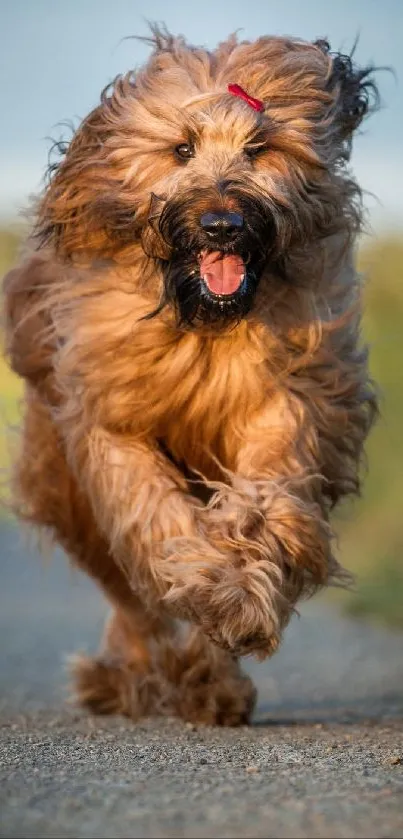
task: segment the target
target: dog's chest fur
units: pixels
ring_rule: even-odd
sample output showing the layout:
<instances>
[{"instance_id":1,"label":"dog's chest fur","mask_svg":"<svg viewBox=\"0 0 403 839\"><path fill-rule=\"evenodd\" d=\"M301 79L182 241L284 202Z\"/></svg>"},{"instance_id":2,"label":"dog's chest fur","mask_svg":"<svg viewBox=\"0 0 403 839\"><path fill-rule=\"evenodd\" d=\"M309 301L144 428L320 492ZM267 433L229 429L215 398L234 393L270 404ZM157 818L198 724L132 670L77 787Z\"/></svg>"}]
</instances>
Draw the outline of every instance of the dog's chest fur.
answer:
<instances>
[{"instance_id":1,"label":"dog's chest fur","mask_svg":"<svg viewBox=\"0 0 403 839\"><path fill-rule=\"evenodd\" d=\"M271 344L276 342L264 324L243 321L227 333L205 334L198 330L182 332L159 317L151 320L134 319L125 298L115 290L111 295L82 299L73 323L68 319L63 330L68 339L59 358L57 376L76 379L76 371L80 369L81 397L86 401L88 416L97 416L100 424L108 429L161 443L177 462L212 479L218 477L217 461L230 470L236 470L239 446L249 434L253 419L268 400L275 384Z\"/></svg>"},{"instance_id":2,"label":"dog's chest fur","mask_svg":"<svg viewBox=\"0 0 403 839\"><path fill-rule=\"evenodd\" d=\"M213 338L192 335L185 335L175 344L168 349L161 368L158 364L150 370L149 385L154 394L150 399L151 411L155 411L154 432L175 459L192 470L199 470L209 478L217 477L218 473L214 458L227 468L235 469L239 445L244 437L247 424L264 400L268 386L266 360L254 333L243 323L238 329L227 335Z\"/></svg>"}]
</instances>

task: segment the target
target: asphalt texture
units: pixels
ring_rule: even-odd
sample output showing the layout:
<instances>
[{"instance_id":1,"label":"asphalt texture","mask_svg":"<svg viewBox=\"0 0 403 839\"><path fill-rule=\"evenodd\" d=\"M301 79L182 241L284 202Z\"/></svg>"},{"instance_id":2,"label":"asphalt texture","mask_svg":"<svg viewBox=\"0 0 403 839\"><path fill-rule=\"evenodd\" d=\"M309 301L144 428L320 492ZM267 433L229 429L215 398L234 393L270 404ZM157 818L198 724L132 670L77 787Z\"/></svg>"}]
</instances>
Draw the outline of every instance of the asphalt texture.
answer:
<instances>
[{"instance_id":1,"label":"asphalt texture","mask_svg":"<svg viewBox=\"0 0 403 839\"><path fill-rule=\"evenodd\" d=\"M18 530L4 526L0 530L1 547L0 634L0 836L11 837L403 837L403 636L343 618L320 597L303 607L289 627L281 650L271 661L260 664L245 659L245 668L254 678L260 692L254 725L237 730L189 726L176 720L149 719L135 725L120 718L93 718L66 704L66 655L78 650L96 651L107 608L92 583L70 568L61 554L43 562L33 548L27 549Z\"/></svg>"}]
</instances>

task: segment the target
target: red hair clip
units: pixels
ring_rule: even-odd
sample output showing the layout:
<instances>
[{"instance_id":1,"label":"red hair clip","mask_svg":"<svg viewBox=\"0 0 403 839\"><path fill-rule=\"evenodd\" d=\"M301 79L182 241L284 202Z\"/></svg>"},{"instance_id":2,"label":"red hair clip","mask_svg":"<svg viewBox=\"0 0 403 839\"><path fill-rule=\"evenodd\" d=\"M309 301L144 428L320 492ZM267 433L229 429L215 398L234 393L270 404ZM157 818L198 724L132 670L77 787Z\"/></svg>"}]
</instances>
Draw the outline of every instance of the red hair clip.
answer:
<instances>
[{"instance_id":1,"label":"red hair clip","mask_svg":"<svg viewBox=\"0 0 403 839\"><path fill-rule=\"evenodd\" d=\"M249 95L242 87L237 84L228 84L228 92L242 99L247 102L247 104L255 110L260 112L264 110L264 104L262 101L255 98Z\"/></svg>"}]
</instances>

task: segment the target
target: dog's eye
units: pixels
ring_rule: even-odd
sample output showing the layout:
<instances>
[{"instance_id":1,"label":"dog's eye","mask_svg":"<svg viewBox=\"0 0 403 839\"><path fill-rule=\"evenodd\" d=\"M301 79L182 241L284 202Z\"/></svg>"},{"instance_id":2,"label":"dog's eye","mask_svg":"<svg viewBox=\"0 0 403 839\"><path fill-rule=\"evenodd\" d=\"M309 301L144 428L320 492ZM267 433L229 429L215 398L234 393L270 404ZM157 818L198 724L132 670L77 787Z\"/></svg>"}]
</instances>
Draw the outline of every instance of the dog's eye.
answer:
<instances>
[{"instance_id":1,"label":"dog's eye","mask_svg":"<svg viewBox=\"0 0 403 839\"><path fill-rule=\"evenodd\" d=\"M252 159L257 157L262 154L266 151L266 146L262 144L256 144L247 146L243 149L246 156Z\"/></svg>"},{"instance_id":2,"label":"dog's eye","mask_svg":"<svg viewBox=\"0 0 403 839\"><path fill-rule=\"evenodd\" d=\"M178 145L175 149L175 153L176 157L182 161L188 160L195 156L195 152L194 147L188 143L183 143Z\"/></svg>"}]
</instances>

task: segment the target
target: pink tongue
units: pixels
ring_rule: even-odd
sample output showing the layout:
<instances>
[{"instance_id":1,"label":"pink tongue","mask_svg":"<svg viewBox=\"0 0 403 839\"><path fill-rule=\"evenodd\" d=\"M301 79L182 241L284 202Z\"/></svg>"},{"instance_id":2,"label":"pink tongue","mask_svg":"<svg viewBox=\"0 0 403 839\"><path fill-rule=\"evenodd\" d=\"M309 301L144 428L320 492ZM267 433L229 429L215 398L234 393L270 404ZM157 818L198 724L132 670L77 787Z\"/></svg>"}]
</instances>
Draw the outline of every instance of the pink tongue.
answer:
<instances>
[{"instance_id":1,"label":"pink tongue","mask_svg":"<svg viewBox=\"0 0 403 839\"><path fill-rule=\"evenodd\" d=\"M200 272L201 276L211 291L216 294L223 295L230 295L237 291L241 284L245 273L245 266L243 260L238 255L231 255L223 256L219 251L211 253L205 253L201 255L200 264Z\"/></svg>"}]
</instances>

